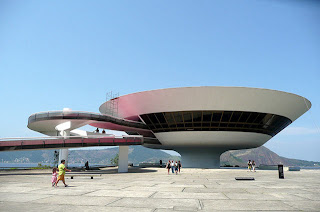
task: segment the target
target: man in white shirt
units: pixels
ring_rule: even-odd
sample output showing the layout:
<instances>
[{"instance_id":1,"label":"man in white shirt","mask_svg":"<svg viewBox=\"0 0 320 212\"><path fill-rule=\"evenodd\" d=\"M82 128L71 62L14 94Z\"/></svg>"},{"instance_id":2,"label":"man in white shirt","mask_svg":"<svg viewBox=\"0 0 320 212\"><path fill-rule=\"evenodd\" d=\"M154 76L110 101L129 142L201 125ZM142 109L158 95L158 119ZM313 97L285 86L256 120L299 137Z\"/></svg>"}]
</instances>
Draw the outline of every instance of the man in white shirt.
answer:
<instances>
[{"instance_id":1,"label":"man in white shirt","mask_svg":"<svg viewBox=\"0 0 320 212\"><path fill-rule=\"evenodd\" d=\"M171 168L173 174L175 169L175 164L173 160L171 163Z\"/></svg>"}]
</instances>

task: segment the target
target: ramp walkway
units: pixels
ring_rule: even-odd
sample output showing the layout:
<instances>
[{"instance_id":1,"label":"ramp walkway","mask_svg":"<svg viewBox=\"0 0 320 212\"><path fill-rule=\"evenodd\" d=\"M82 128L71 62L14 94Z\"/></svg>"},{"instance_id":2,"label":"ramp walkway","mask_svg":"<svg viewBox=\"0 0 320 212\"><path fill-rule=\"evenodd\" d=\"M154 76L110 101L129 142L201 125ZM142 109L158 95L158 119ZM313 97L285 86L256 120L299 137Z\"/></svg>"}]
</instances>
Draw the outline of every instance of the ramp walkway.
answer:
<instances>
[{"instance_id":1,"label":"ramp walkway","mask_svg":"<svg viewBox=\"0 0 320 212\"><path fill-rule=\"evenodd\" d=\"M86 137L72 136L64 137L60 136L42 137L20 138L6 138L0 139L0 151L28 150L29 149L45 149L68 148L84 147L97 146L119 146L138 145L142 145L144 141L143 136L102 136L90 136Z\"/></svg>"}]
</instances>

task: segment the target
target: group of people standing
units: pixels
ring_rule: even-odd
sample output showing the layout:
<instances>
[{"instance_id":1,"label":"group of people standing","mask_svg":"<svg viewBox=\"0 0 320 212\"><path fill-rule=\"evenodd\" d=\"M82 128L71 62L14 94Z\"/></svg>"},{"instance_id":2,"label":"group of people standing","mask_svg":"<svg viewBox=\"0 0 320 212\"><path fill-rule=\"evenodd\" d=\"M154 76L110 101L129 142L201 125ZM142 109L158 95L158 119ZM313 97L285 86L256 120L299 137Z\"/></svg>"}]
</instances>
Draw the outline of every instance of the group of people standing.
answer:
<instances>
[{"instance_id":1,"label":"group of people standing","mask_svg":"<svg viewBox=\"0 0 320 212\"><path fill-rule=\"evenodd\" d=\"M166 169L168 170L168 175L170 171L170 168L173 174L176 173L176 174L180 173L180 171L182 167L181 162L179 161L177 162L176 160L175 163L172 159L172 161L169 160L166 165Z\"/></svg>"},{"instance_id":2,"label":"group of people standing","mask_svg":"<svg viewBox=\"0 0 320 212\"><path fill-rule=\"evenodd\" d=\"M251 161L250 159L248 162L248 170L250 171L254 171L255 172L256 171L255 168L256 165L254 160Z\"/></svg>"}]
</instances>

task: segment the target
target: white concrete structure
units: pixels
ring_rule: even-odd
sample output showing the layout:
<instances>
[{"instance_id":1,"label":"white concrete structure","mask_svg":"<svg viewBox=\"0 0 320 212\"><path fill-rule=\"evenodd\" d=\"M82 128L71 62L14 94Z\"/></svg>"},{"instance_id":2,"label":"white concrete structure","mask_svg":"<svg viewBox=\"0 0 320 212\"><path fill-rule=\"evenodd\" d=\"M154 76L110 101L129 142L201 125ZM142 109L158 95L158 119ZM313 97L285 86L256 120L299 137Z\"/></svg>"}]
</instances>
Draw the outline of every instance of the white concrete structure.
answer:
<instances>
[{"instance_id":1,"label":"white concrete structure","mask_svg":"<svg viewBox=\"0 0 320 212\"><path fill-rule=\"evenodd\" d=\"M52 129L64 128L66 124L72 135L74 129L87 124L99 128L124 131L130 134L140 134L146 138L144 146L152 148L177 150L182 156L183 167L219 168L220 154L230 149L254 148L262 145L311 108L311 103L303 97L293 94L280 91L256 88L234 87L219 87L206 86L198 87L171 88L140 92L117 97L117 107L118 117L112 117L108 106L113 100L103 103L99 109L102 115L91 115L90 118L78 115L77 120L64 114L63 119L48 115L47 119L40 120L29 119L28 128L48 134L53 134Z\"/></svg>"},{"instance_id":2,"label":"white concrete structure","mask_svg":"<svg viewBox=\"0 0 320 212\"><path fill-rule=\"evenodd\" d=\"M119 155L118 168L118 172L122 173L124 172L128 172L128 155L129 147L127 146L119 146Z\"/></svg>"}]
</instances>

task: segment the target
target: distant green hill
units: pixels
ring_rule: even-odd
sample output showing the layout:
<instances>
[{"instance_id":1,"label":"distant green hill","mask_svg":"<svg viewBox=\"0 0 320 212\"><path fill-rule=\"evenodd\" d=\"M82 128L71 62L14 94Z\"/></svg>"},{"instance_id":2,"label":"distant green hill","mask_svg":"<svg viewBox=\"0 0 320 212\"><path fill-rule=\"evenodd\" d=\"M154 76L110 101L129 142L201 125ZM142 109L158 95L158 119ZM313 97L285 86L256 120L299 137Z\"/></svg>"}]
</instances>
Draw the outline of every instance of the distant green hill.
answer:
<instances>
[{"instance_id":1,"label":"distant green hill","mask_svg":"<svg viewBox=\"0 0 320 212\"><path fill-rule=\"evenodd\" d=\"M267 148L263 146L261 146L261 147L249 149L238 150L234 150L228 151L222 154L220 158L221 158L221 165L233 165L246 166L249 159L255 161L258 167L261 164L269 165L273 165L282 164L286 166L316 166L320 166L320 162L309 161L293 159L282 157L273 152Z\"/></svg>"},{"instance_id":2,"label":"distant green hill","mask_svg":"<svg viewBox=\"0 0 320 212\"><path fill-rule=\"evenodd\" d=\"M234 150L225 152L221 156L221 165L233 165L246 166L248 160L255 160L257 165L264 164L270 165L283 164L286 166L313 166L315 165L320 166L319 162L291 159L280 156L263 146L254 149ZM0 162L21 163L53 163L54 154L54 150L34 150L30 151L22 151L0 152ZM84 163L88 160L90 164L111 164L110 160L115 157L118 152L118 147L98 150L73 150L69 151L69 163ZM182 160L177 156L173 156L160 150L146 148L141 146L129 146L129 163L137 165L141 162L157 162L161 159L164 163L169 160Z\"/></svg>"},{"instance_id":3,"label":"distant green hill","mask_svg":"<svg viewBox=\"0 0 320 212\"><path fill-rule=\"evenodd\" d=\"M19 163L53 163L54 157L54 150L34 150L30 151L16 151L0 152L0 162ZM104 149L96 150L85 150L87 149L80 150L70 150L68 158L69 163L83 163L83 164L87 161L92 164L111 164L110 160L115 157L118 152L118 146L113 148ZM160 150L146 148L141 146L129 146L129 154L128 158L130 163L137 165L141 162L159 162L160 159L164 163L168 160L180 160L180 157L170 155Z\"/></svg>"}]
</instances>

